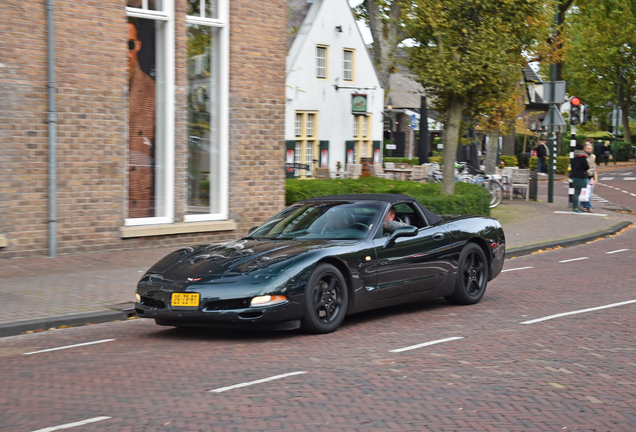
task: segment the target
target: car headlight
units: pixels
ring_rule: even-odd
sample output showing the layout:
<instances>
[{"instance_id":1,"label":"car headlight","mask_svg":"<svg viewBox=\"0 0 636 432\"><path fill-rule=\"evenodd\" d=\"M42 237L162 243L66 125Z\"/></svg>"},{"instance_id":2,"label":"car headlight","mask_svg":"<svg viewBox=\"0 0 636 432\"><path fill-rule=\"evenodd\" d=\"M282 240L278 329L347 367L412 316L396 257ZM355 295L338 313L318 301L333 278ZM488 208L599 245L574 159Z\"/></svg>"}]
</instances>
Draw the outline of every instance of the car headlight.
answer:
<instances>
[{"instance_id":1,"label":"car headlight","mask_svg":"<svg viewBox=\"0 0 636 432\"><path fill-rule=\"evenodd\" d=\"M141 296L137 293L136 292L136 297L137 301L141 301Z\"/></svg>"},{"instance_id":2,"label":"car headlight","mask_svg":"<svg viewBox=\"0 0 636 432\"><path fill-rule=\"evenodd\" d=\"M250 307L268 306L276 304L283 302L287 300L286 296L280 295L265 295L263 296L259 296L255 297L251 300Z\"/></svg>"}]
</instances>

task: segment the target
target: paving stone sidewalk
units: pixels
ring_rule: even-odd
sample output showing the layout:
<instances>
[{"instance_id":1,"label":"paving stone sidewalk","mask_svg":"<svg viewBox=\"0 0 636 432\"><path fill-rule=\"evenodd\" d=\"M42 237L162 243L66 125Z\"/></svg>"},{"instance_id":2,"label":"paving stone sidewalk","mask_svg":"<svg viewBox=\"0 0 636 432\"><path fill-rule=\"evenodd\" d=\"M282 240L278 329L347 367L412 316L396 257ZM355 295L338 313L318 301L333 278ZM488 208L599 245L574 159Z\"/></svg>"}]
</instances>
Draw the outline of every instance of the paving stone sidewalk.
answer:
<instances>
[{"instance_id":1,"label":"paving stone sidewalk","mask_svg":"<svg viewBox=\"0 0 636 432\"><path fill-rule=\"evenodd\" d=\"M88 254L80 256L65 256L53 258L27 258L1 261L0 276L2 283L0 290L0 337L38 329L124 319L132 314L135 286L142 273L174 248ZM554 203L547 203L547 183L540 182L537 202L516 198L512 201L506 199L500 206L522 208L523 219L509 224L504 224L508 250L575 238L607 230L624 221L636 223L636 217L631 214L600 210L608 216L601 216L590 214L554 213L567 210L567 187L562 176L555 181Z\"/></svg>"}]
</instances>

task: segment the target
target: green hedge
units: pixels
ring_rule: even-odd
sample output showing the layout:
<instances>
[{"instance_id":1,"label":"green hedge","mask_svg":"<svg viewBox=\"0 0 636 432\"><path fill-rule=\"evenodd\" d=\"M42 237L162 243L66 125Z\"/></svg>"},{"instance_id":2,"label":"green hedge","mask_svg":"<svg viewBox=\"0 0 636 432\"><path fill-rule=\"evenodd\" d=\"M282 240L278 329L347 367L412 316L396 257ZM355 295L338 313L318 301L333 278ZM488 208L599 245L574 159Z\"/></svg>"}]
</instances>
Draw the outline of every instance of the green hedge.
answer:
<instances>
[{"instance_id":1,"label":"green hedge","mask_svg":"<svg viewBox=\"0 0 636 432\"><path fill-rule=\"evenodd\" d=\"M556 169L556 173L559 174L567 175L569 167L570 160L569 156L557 156L556 161L557 162ZM529 168L532 170L536 170L537 166L537 161L539 159L535 156L529 158ZM546 163L548 163L548 159L546 156Z\"/></svg>"},{"instance_id":2,"label":"green hedge","mask_svg":"<svg viewBox=\"0 0 636 432\"><path fill-rule=\"evenodd\" d=\"M500 161L504 163L504 166L509 167L517 167L518 165L518 161L517 156L511 156L501 155L500 157Z\"/></svg>"},{"instance_id":3,"label":"green hedge","mask_svg":"<svg viewBox=\"0 0 636 432\"><path fill-rule=\"evenodd\" d=\"M424 183L382 179L374 177L367 177L359 179L314 179L310 180L286 179L286 204L289 205L300 200L327 195L371 193L383 193L404 194L414 197L423 205L435 213L442 214L490 215L490 195L483 187L465 183L455 183L455 195L440 195L441 183Z\"/></svg>"},{"instance_id":4,"label":"green hedge","mask_svg":"<svg viewBox=\"0 0 636 432\"><path fill-rule=\"evenodd\" d=\"M634 152L631 144L625 141L617 141L616 144L618 145L616 157L616 161L627 161L634 156ZM612 146L612 152L613 150L613 144Z\"/></svg>"}]
</instances>

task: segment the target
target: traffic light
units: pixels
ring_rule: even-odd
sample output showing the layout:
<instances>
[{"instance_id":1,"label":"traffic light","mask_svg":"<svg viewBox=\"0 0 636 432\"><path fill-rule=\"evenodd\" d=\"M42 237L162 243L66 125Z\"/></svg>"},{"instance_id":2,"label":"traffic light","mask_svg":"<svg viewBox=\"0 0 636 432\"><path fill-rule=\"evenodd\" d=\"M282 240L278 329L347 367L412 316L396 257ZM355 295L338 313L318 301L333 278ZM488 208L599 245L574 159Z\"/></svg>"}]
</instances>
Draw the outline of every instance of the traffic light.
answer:
<instances>
[{"instance_id":1,"label":"traffic light","mask_svg":"<svg viewBox=\"0 0 636 432\"><path fill-rule=\"evenodd\" d=\"M582 125L586 124L589 119L589 114L588 105L583 105L581 111L581 123Z\"/></svg>"},{"instance_id":2,"label":"traffic light","mask_svg":"<svg viewBox=\"0 0 636 432\"><path fill-rule=\"evenodd\" d=\"M569 121L571 125L578 125L581 121L581 99L575 96L570 98L570 110Z\"/></svg>"}]
</instances>

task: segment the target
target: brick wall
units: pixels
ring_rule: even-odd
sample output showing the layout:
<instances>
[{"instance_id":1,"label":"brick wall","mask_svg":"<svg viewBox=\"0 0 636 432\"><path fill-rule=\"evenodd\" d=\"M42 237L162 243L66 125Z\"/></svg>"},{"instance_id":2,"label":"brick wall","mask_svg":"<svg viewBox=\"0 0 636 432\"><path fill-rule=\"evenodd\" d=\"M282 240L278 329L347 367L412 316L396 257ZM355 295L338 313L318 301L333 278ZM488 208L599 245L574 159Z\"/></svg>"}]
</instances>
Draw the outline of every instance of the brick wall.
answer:
<instances>
[{"instance_id":1,"label":"brick wall","mask_svg":"<svg viewBox=\"0 0 636 432\"><path fill-rule=\"evenodd\" d=\"M240 224L237 232L211 233L150 237L122 240L118 234L126 216L127 110L126 20L123 0L73 2L57 0L55 4L58 98L58 255L181 245L199 242L224 241L244 234L248 228L261 222L284 205L284 85L286 6L284 2L269 0L256 3L243 0L230 2L230 154L229 217ZM9 238L10 246L0 249L0 258L43 256L48 253L48 209L46 97L46 29L44 0L9 0L0 3L0 196L0 232ZM187 83L185 0L176 0L175 36L175 222L183 222L187 201L187 118L186 105Z\"/></svg>"}]
</instances>

